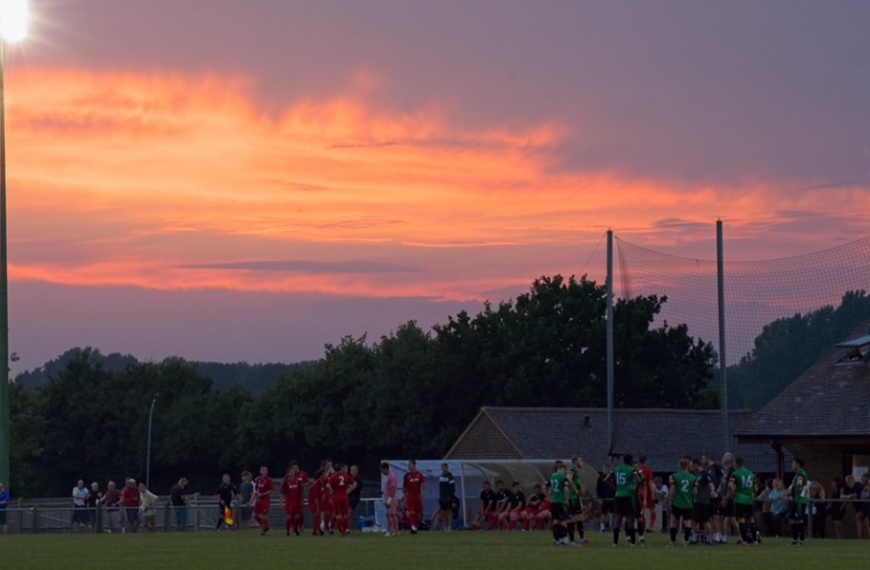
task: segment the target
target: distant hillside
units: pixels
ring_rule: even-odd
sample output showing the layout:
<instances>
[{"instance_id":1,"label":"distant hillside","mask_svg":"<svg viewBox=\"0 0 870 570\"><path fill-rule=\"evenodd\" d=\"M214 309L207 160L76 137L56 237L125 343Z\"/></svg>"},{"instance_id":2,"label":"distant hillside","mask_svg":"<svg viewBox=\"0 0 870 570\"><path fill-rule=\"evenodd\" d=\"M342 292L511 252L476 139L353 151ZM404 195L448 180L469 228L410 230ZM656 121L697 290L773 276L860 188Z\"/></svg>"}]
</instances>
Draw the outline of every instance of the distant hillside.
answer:
<instances>
[{"instance_id":1,"label":"distant hillside","mask_svg":"<svg viewBox=\"0 0 870 570\"><path fill-rule=\"evenodd\" d=\"M261 364L204 362L192 362L201 374L212 379L214 389L224 390L236 384L246 387L255 393L261 393L280 377L289 374L295 369L313 366L317 361L306 361L292 364L272 363ZM138 364L139 360L135 356L116 353L102 355L97 348L71 348L55 359L50 360L40 368L23 372L15 376L15 382L34 388L43 387L50 377L57 374L66 367L67 363L77 355L83 352L89 353L102 362L106 370L122 370L128 366Z\"/></svg>"}]
</instances>

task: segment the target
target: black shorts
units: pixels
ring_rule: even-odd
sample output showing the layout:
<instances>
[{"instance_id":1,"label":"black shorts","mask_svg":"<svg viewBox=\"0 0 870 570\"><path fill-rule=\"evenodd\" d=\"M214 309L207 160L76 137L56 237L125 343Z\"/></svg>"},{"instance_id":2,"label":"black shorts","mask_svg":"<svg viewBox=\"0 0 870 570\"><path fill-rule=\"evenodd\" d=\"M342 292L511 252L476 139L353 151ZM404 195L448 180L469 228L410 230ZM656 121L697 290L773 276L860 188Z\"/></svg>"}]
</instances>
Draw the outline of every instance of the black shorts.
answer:
<instances>
[{"instance_id":1,"label":"black shorts","mask_svg":"<svg viewBox=\"0 0 870 570\"><path fill-rule=\"evenodd\" d=\"M90 524L90 519L86 507L80 506L75 506L73 511L72 522L75 524Z\"/></svg>"},{"instance_id":2,"label":"black shorts","mask_svg":"<svg viewBox=\"0 0 870 570\"><path fill-rule=\"evenodd\" d=\"M634 497L615 497L615 506L616 514L620 516L627 516L634 517L637 511L636 502Z\"/></svg>"},{"instance_id":3,"label":"black shorts","mask_svg":"<svg viewBox=\"0 0 870 570\"><path fill-rule=\"evenodd\" d=\"M564 503L551 503L550 508L551 517L553 521L562 521L567 520L568 517L566 513L566 509Z\"/></svg>"},{"instance_id":4,"label":"black shorts","mask_svg":"<svg viewBox=\"0 0 870 570\"><path fill-rule=\"evenodd\" d=\"M807 503L791 502L789 509L789 518L793 520L801 520L805 519L807 511Z\"/></svg>"},{"instance_id":5,"label":"black shorts","mask_svg":"<svg viewBox=\"0 0 870 570\"><path fill-rule=\"evenodd\" d=\"M710 517L711 508L710 504L704 503L695 503L693 509L693 521L699 523L705 523L709 521Z\"/></svg>"},{"instance_id":6,"label":"black shorts","mask_svg":"<svg viewBox=\"0 0 870 570\"><path fill-rule=\"evenodd\" d=\"M130 523L135 523L139 522L139 511L138 507L125 507L126 520Z\"/></svg>"},{"instance_id":7,"label":"black shorts","mask_svg":"<svg viewBox=\"0 0 870 570\"><path fill-rule=\"evenodd\" d=\"M738 519L744 519L747 521L754 517L754 512L753 505L751 504L736 503L733 505L734 509L734 516Z\"/></svg>"},{"instance_id":8,"label":"black shorts","mask_svg":"<svg viewBox=\"0 0 870 570\"><path fill-rule=\"evenodd\" d=\"M579 499L570 499L567 506L567 515L571 517L582 514L582 509L581 504Z\"/></svg>"},{"instance_id":9,"label":"black shorts","mask_svg":"<svg viewBox=\"0 0 870 570\"><path fill-rule=\"evenodd\" d=\"M721 498L714 512L717 516L726 517L735 517L735 507L734 503L732 499L726 500Z\"/></svg>"},{"instance_id":10,"label":"black shorts","mask_svg":"<svg viewBox=\"0 0 870 570\"><path fill-rule=\"evenodd\" d=\"M693 509L689 508L672 507L670 514L678 521L682 517L684 521L693 521Z\"/></svg>"},{"instance_id":11,"label":"black shorts","mask_svg":"<svg viewBox=\"0 0 870 570\"><path fill-rule=\"evenodd\" d=\"M447 497L445 498L439 498L439 506L442 512L452 512L452 497Z\"/></svg>"},{"instance_id":12,"label":"black shorts","mask_svg":"<svg viewBox=\"0 0 870 570\"><path fill-rule=\"evenodd\" d=\"M614 498L606 498L601 500L601 514L604 515L612 513L615 511Z\"/></svg>"}]
</instances>

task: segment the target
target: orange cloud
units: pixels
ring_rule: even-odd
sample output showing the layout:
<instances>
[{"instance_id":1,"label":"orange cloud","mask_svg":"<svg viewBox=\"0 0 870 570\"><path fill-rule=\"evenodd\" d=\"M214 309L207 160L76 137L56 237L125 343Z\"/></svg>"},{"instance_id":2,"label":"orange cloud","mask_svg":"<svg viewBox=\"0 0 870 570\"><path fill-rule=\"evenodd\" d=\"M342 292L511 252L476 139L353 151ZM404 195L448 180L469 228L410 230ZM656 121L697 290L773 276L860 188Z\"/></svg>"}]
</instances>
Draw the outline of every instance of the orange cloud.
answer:
<instances>
[{"instance_id":1,"label":"orange cloud","mask_svg":"<svg viewBox=\"0 0 870 570\"><path fill-rule=\"evenodd\" d=\"M675 218L709 224L717 215L753 229L753 220L771 216L771 196L790 195L771 182L724 188L679 187L653 180L628 179L611 172L563 172L553 168L551 154L568 134L557 120L515 131L498 126L481 130L465 129L433 107L402 114L374 110L353 94L295 104L277 118L259 111L243 78L162 74L97 73L46 69L11 73L7 82L11 278L86 285L127 285L164 289L219 287L258 291L311 291L380 296L431 296L456 299L479 297L482 291L525 284L538 273L573 272L609 225L624 234L650 233L658 221ZM836 208L843 203L867 211L870 197L851 188L801 193L788 208ZM215 264L252 260L313 260L336 263L330 271L225 269ZM395 263L415 269L405 273L340 273L340 263L357 259ZM646 243L693 240L693 234L676 229L655 234ZM359 73L351 89L370 89L380 81L376 72Z\"/></svg>"}]
</instances>

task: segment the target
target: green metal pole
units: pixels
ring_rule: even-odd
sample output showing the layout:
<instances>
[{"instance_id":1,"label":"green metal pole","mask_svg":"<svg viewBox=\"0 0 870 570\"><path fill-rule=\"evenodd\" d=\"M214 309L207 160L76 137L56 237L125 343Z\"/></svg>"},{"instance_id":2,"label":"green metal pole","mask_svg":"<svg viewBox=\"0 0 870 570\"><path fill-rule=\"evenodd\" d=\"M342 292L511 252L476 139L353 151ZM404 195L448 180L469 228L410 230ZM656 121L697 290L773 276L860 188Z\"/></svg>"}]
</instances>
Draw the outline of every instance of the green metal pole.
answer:
<instances>
[{"instance_id":1,"label":"green metal pole","mask_svg":"<svg viewBox=\"0 0 870 570\"><path fill-rule=\"evenodd\" d=\"M606 289L606 366L607 390L607 412L608 454L613 453L615 442L614 417L614 351L613 278L613 230L607 229L607 266Z\"/></svg>"},{"instance_id":2,"label":"green metal pole","mask_svg":"<svg viewBox=\"0 0 870 570\"><path fill-rule=\"evenodd\" d=\"M3 43L0 39L0 480L6 485L11 487L9 479L10 473L9 400L9 341L7 251L6 158L5 131L4 65L3 58Z\"/></svg>"},{"instance_id":3,"label":"green metal pole","mask_svg":"<svg viewBox=\"0 0 870 570\"><path fill-rule=\"evenodd\" d=\"M728 392L728 386L726 372L727 367L726 360L725 319L724 284L723 226L722 220L718 220L716 224L717 234L717 274L718 304L720 372L721 376L721 388L720 395L723 448L723 453L729 451L730 445L730 440Z\"/></svg>"}]
</instances>

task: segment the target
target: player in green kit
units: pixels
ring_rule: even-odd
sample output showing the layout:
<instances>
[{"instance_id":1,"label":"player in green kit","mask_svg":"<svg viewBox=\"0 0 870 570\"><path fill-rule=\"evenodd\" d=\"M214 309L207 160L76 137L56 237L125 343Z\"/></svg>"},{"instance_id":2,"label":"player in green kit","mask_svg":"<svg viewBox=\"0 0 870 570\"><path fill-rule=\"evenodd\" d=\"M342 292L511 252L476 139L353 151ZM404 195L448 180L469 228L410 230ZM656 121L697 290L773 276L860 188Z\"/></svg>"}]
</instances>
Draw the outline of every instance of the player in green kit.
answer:
<instances>
[{"instance_id":1,"label":"player in green kit","mask_svg":"<svg viewBox=\"0 0 870 570\"><path fill-rule=\"evenodd\" d=\"M635 535L634 522L636 511L636 491L638 480L638 474L634 467L634 463L632 454L627 454L623 456L624 464L614 468L614 480L617 486L615 494L615 505L616 515L613 530L613 542L614 546L618 545L621 522L625 520L625 530L629 545L635 545Z\"/></svg>"},{"instance_id":2,"label":"player in green kit","mask_svg":"<svg viewBox=\"0 0 870 570\"><path fill-rule=\"evenodd\" d=\"M569 542L572 546L588 545L589 541L585 539L583 503L581 497L581 473L583 466L583 460L578 456L574 456L571 461L571 467L567 473L569 485L568 488L568 520L567 527ZM580 542L575 542L575 531L579 534Z\"/></svg>"},{"instance_id":3,"label":"player in green kit","mask_svg":"<svg viewBox=\"0 0 870 570\"><path fill-rule=\"evenodd\" d=\"M790 486L786 491L786 495L792 498L791 510L789 518L791 526L793 539L791 546L803 546L805 539L805 520L808 509L810 481L806 471L804 470L805 464L802 459L795 458L793 462L793 468L795 475Z\"/></svg>"},{"instance_id":4,"label":"player in green kit","mask_svg":"<svg viewBox=\"0 0 870 570\"><path fill-rule=\"evenodd\" d=\"M671 541L669 546L675 546L679 523L681 518L684 532L684 545L688 545L692 530L693 518L693 495L696 476L689 471L690 461L683 457L679 463L680 471L671 475L669 480L670 488L669 492L670 502L670 524L669 528Z\"/></svg>"},{"instance_id":5,"label":"player in green kit","mask_svg":"<svg viewBox=\"0 0 870 570\"><path fill-rule=\"evenodd\" d=\"M555 463L555 471L550 477L547 485L549 489L551 518L553 525L553 533L554 545L558 545L567 544L567 532L565 523L568 518L567 511L567 492L568 482L566 474L566 467L563 462L559 461Z\"/></svg>"},{"instance_id":6,"label":"player in green kit","mask_svg":"<svg viewBox=\"0 0 870 570\"><path fill-rule=\"evenodd\" d=\"M747 546L751 544L757 544L755 522L753 508L753 501L756 478L754 473L746 468L743 457L738 456L734 460L735 469L731 475L728 483L734 503L735 517L738 523L740 535L740 544Z\"/></svg>"}]
</instances>

